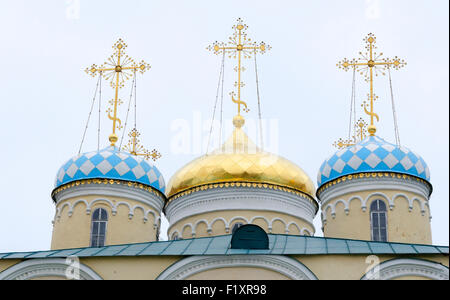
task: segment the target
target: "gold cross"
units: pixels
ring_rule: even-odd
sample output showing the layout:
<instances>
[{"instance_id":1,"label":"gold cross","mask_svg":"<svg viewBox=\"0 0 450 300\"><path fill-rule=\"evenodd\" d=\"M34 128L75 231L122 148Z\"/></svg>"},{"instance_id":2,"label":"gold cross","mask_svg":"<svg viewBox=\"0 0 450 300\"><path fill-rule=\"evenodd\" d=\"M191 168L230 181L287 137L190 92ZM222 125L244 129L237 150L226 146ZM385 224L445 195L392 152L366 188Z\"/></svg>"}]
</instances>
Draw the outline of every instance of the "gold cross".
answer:
<instances>
[{"instance_id":1,"label":"gold cross","mask_svg":"<svg viewBox=\"0 0 450 300\"><path fill-rule=\"evenodd\" d=\"M245 86L241 79L241 72L245 71L245 68L241 66L241 58L250 58L252 54L255 54L259 52L262 54L271 49L271 47L262 42L258 45L256 42L252 42L250 38L247 37L246 30L248 26L244 24L242 20L239 18L236 25L233 25L234 32L227 43L219 42L215 42L211 45L207 47L207 50L211 51L215 54L229 54L229 58L238 58L238 66L234 69L237 73L237 80L234 85L237 89L237 99L235 99L236 93L231 92L232 101L238 105L238 116L240 116L241 108L242 104L244 107L244 111L249 112L246 102L241 100L241 87Z\"/></svg>"},{"instance_id":2,"label":"gold cross","mask_svg":"<svg viewBox=\"0 0 450 300\"><path fill-rule=\"evenodd\" d=\"M127 144L127 145L124 146L124 150L125 150L136 156L142 156L147 160L151 158L155 161L161 157L161 155L157 150L153 149L151 152L147 150L141 145L139 144L140 140L138 138L140 135L136 128L133 128L128 135L130 139Z\"/></svg>"},{"instance_id":3,"label":"gold cross","mask_svg":"<svg viewBox=\"0 0 450 300\"><path fill-rule=\"evenodd\" d=\"M380 74L385 75L384 71L392 66L395 70L405 66L406 62L396 56L392 59L386 58L381 58L383 53L378 54L372 50L376 49L376 37L370 32L364 40L366 43L366 53L360 52L358 53L363 57L361 58L349 60L345 58L336 65L347 72L351 66L352 67L365 77L366 81L370 83L369 103L364 102L362 105L366 114L370 115L370 124L368 127L368 131L371 136L375 135L376 129L374 122L375 117L379 122L379 116L374 111L374 101L376 98L373 91L373 82L374 70L377 77L379 72Z\"/></svg>"},{"instance_id":4,"label":"gold cross","mask_svg":"<svg viewBox=\"0 0 450 300\"><path fill-rule=\"evenodd\" d=\"M334 142L333 146L339 149L342 149L347 147L352 146L361 141L365 139L367 135L366 133L367 131L367 124L361 117L356 123L355 125L356 129L355 135L353 135L351 139L349 139L345 140L341 138L335 142Z\"/></svg>"},{"instance_id":5,"label":"gold cross","mask_svg":"<svg viewBox=\"0 0 450 300\"><path fill-rule=\"evenodd\" d=\"M107 109L108 118L113 121L113 125L112 134L109 135L109 140L113 147L119 138L115 133L116 129L122 129L121 121L117 116L117 106L123 102L118 97L118 90L124 86L124 82L130 78L137 71L143 73L150 68L150 65L142 60L140 63L135 63L133 59L126 55L124 51L127 46L120 38L113 46L114 52L107 60L104 64L98 67L95 63L90 68L86 68L85 72L94 77L98 73L107 80L110 80L111 87L115 89L115 97L110 102L111 107ZM114 115L110 115L112 111Z\"/></svg>"}]
</instances>

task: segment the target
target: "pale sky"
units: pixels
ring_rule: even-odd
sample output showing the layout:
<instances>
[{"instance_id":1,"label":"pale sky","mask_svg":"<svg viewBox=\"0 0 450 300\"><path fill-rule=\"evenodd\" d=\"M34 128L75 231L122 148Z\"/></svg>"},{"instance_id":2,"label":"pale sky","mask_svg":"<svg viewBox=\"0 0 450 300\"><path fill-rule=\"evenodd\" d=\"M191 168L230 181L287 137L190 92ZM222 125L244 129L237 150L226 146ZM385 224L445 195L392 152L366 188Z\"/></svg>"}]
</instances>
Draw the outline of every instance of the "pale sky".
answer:
<instances>
[{"instance_id":1,"label":"pale sky","mask_svg":"<svg viewBox=\"0 0 450 300\"><path fill-rule=\"evenodd\" d=\"M101 64L112 54L112 45L120 37L128 44L127 53L137 61L143 59L151 65L151 70L137 77L138 126L144 146L150 149L157 148L164 156L155 163L167 181L184 164L204 153L198 145L207 139L216 93L221 58L207 51L206 47L215 41L226 41L233 31L231 27L240 16L250 28L246 32L255 42L264 41L273 47L269 52L257 58L263 118L268 126L264 130L266 147L296 163L316 182L317 173L322 162L337 150L331 145L338 137L347 137L352 75L337 68L336 63L345 57L355 59L364 48L363 39L370 31L377 36L378 51L391 58L397 55L407 61L407 67L392 73L401 144L420 154L429 165L434 190L430 201L433 244L448 245L449 159L449 13L449 2L445 0L419 1L404 0L306 1L288 0L268 1L261 0L219 1L206 0L176 1L89 1L85 0L57 1L8 1L2 0L0 14L2 71L0 75L1 93L0 128L1 152L0 193L0 252L49 249L55 208L50 196L58 168L71 157L77 155L97 80L85 74L84 69L94 63ZM375 92L379 97L374 110L380 115L377 134L389 142L395 142L388 77L382 76L375 79ZM254 60L246 60L245 65L243 95L251 110L246 116L249 125L257 119ZM235 61L227 59L225 65L224 106L223 116L228 125L236 110L228 94L233 89ZM104 82L102 91L101 148L106 147L111 125L105 114L107 101L113 97L113 90ZM97 150L96 126L98 114L94 111L83 148L84 152ZM179 122L187 125L187 146L182 153L173 147ZM356 79L356 94L358 103L365 99L369 86L359 75ZM131 80L119 94L125 103L119 112L124 120ZM322 236L319 213L315 218L316 236ZM162 239L166 239L167 222L163 221ZM367 119L358 106L358 115Z\"/></svg>"}]
</instances>

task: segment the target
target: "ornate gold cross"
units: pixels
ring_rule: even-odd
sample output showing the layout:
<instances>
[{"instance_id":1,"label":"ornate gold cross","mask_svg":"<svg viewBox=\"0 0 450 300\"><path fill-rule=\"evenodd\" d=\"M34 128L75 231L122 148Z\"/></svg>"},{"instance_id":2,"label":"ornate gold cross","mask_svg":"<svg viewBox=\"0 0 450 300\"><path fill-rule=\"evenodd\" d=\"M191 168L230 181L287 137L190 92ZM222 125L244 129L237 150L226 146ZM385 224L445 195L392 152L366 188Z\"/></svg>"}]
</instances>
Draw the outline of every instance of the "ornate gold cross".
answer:
<instances>
[{"instance_id":1,"label":"ornate gold cross","mask_svg":"<svg viewBox=\"0 0 450 300\"><path fill-rule=\"evenodd\" d=\"M123 87L125 81L132 77L133 74L137 71L143 73L150 68L150 65L142 60L140 63L135 63L133 59L126 55L124 50L127 46L120 38L113 46L114 52L107 60L106 62L98 67L95 63L84 71L94 77L98 73L107 80L110 80L111 87L115 89L115 97L109 102L111 106L106 112L108 113L108 118L113 121L113 125L112 134L109 135L109 140L112 146L114 146L118 139L116 133L116 128L121 130L121 121L117 116L117 108L122 102L118 97L118 90Z\"/></svg>"},{"instance_id":2,"label":"ornate gold cross","mask_svg":"<svg viewBox=\"0 0 450 300\"><path fill-rule=\"evenodd\" d=\"M366 43L366 53L360 52L361 58L349 60L345 58L336 65L347 72L351 66L352 67L365 77L366 81L370 83L369 103L364 102L362 106L366 114L370 115L370 124L368 127L368 131L371 136L375 135L376 129L374 122L375 117L379 122L379 116L374 111L374 101L376 98L373 91L373 82L374 70L377 77L379 72L380 74L385 75L384 71L392 66L395 70L405 66L406 62L396 56L392 59L386 58L381 58L383 53L378 54L372 50L376 49L376 37L370 32L364 40Z\"/></svg>"},{"instance_id":3,"label":"ornate gold cross","mask_svg":"<svg viewBox=\"0 0 450 300\"><path fill-rule=\"evenodd\" d=\"M342 149L347 147L352 146L366 138L367 134L366 135L367 129L367 124L361 117L356 123L355 125L356 129L355 135L353 135L351 139L349 139L345 140L341 138L335 142L334 142L333 146L339 149Z\"/></svg>"},{"instance_id":4,"label":"ornate gold cross","mask_svg":"<svg viewBox=\"0 0 450 300\"><path fill-rule=\"evenodd\" d=\"M155 149L154 148L151 152L147 150L141 145L139 144L140 140L138 138L140 135L136 128L133 128L128 135L130 139L127 144L127 145L124 146L124 150L125 150L136 156L142 156L147 160L151 158L155 161L161 157L161 154Z\"/></svg>"},{"instance_id":5,"label":"ornate gold cross","mask_svg":"<svg viewBox=\"0 0 450 300\"><path fill-rule=\"evenodd\" d=\"M211 45L207 47L207 50L213 51L214 54L229 54L229 58L237 58L238 62L238 66L234 68L238 75L237 80L234 85L237 89L237 97L235 100L236 92L231 92L230 94L233 102L238 105L238 116L240 116L241 109L241 105L244 106L244 111L249 112L246 102L241 100L241 87L245 86L241 79L241 72L245 71L245 68L241 64L241 58L250 58L252 54L255 54L259 52L263 54L272 47L262 42L258 45L256 42L252 42L250 38L247 37L246 30L248 26L244 24L242 20L239 18L236 25L233 25L234 32L227 43L219 42L215 42Z\"/></svg>"}]
</instances>

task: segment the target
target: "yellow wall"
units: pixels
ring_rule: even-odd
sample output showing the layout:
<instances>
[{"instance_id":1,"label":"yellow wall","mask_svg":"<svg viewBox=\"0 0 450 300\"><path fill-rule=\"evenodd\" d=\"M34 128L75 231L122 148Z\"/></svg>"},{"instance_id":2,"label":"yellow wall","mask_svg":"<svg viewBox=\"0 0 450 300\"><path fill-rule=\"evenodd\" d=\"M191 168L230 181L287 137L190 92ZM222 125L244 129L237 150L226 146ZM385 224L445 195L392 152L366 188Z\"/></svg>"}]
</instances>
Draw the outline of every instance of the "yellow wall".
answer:
<instances>
[{"instance_id":1,"label":"yellow wall","mask_svg":"<svg viewBox=\"0 0 450 300\"><path fill-rule=\"evenodd\" d=\"M0 272L1 272L16 264L21 262L21 260L19 259L13 259L9 260L10 259L6 260L0 260Z\"/></svg>"},{"instance_id":2,"label":"yellow wall","mask_svg":"<svg viewBox=\"0 0 450 300\"><path fill-rule=\"evenodd\" d=\"M179 256L148 256L144 257L103 257L81 258L80 263L85 264L96 272L102 279L119 280L131 279L140 280L151 280L155 279L167 268L177 261L183 258Z\"/></svg>"},{"instance_id":3,"label":"yellow wall","mask_svg":"<svg viewBox=\"0 0 450 300\"><path fill-rule=\"evenodd\" d=\"M289 230L289 234L296 235L301 235L303 229L306 229L313 235L315 231L313 227L302 219L281 213L268 211L234 210L222 211L210 212L188 217L181 220L176 223L171 225L168 231L168 236L170 240L174 232L178 232L182 238L192 238L192 232L195 231L195 237L201 237L222 235L230 233L235 223L240 222L247 224L246 220L250 221L257 216L263 216L266 220L259 218L254 219L253 224L257 225L264 229L267 232L269 232L269 226L268 221L272 223L272 233L279 234L286 234L285 229L287 224L294 222L298 225L291 224L288 228ZM216 218L223 218L228 223L236 217L242 217L246 219L237 219L230 224L229 228L229 232L226 232L225 224L223 220L218 220L212 223ZM207 232L207 227L206 223L211 226L212 231L211 234ZM273 221L276 218L282 219ZM203 220L206 222L199 222Z\"/></svg>"},{"instance_id":4,"label":"yellow wall","mask_svg":"<svg viewBox=\"0 0 450 300\"><path fill-rule=\"evenodd\" d=\"M421 206L417 200L413 201L413 207L411 211L409 207L408 199L418 198L422 201L428 201L421 196L410 192L401 191L404 196L397 196L394 201L395 206L390 210L389 203L384 197L374 195L369 198L366 204L366 211L362 211L361 201L353 197L356 196L366 199L374 191L366 191L362 192L350 193L338 197L329 201L322 207L323 213L326 217L326 221L324 225L324 237L333 237L354 239L371 240L370 223L370 205L374 200L379 199L385 202L387 209L388 242L394 242L432 244L429 208L425 205L425 212L421 213ZM384 190L378 190L392 200L400 191ZM348 215L345 211L345 205L340 200L347 202L352 199L349 205ZM332 215L332 211L329 204L335 205L335 216Z\"/></svg>"},{"instance_id":5,"label":"yellow wall","mask_svg":"<svg viewBox=\"0 0 450 300\"><path fill-rule=\"evenodd\" d=\"M96 257L80 258L80 263L85 265L97 273L101 278L113 280L128 279L156 279L162 272L175 263L186 257L182 256L135 256L131 257ZM300 262L313 273L318 279L327 280L360 280L371 266L366 260L368 255L294 255L290 257ZM250 267L224 267L200 272L187 278L204 280L221 279L287 279L287 277L275 271L266 268ZM420 259L439 263L448 267L449 265L449 259L448 255L435 254L437 255L378 255L379 263L389 260L401 258L407 258ZM19 260L0 260L0 272L20 262ZM428 279L421 276L404 276L396 279Z\"/></svg>"},{"instance_id":6,"label":"yellow wall","mask_svg":"<svg viewBox=\"0 0 450 300\"><path fill-rule=\"evenodd\" d=\"M132 243L155 241L157 229L154 228L155 219L151 213L148 214L148 220L144 222L144 212L150 209L154 211L154 208L141 202L111 196L105 197L115 205L120 202L127 202L131 208L137 205L144 209L139 208L133 209L133 217L129 217L130 210L128 206L121 204L117 207L117 212L113 216L111 204L106 201L95 202L92 206L89 214L87 214L85 202L78 202L73 209L72 216L69 215L69 206L65 205L68 203L74 204L77 200L84 199L88 204L94 200L99 198L98 194L89 196L75 197L61 201L57 204L57 208L62 208L58 216L55 217L52 238L51 249L62 249L69 248L86 247L90 246L90 237L92 213L98 208L104 208L108 213L108 221L106 231L106 236L105 245ZM157 218L160 213L156 213Z\"/></svg>"},{"instance_id":7,"label":"yellow wall","mask_svg":"<svg viewBox=\"0 0 450 300\"><path fill-rule=\"evenodd\" d=\"M297 255L292 257L305 265L310 270L314 273L317 278L324 280L360 280L372 265L372 261L367 262L368 255L317 255L305 256ZM398 255L378 255L379 261L381 263L385 261L397 258L407 258L422 259L436 262L449 267L449 256L439 255L402 256Z\"/></svg>"}]
</instances>

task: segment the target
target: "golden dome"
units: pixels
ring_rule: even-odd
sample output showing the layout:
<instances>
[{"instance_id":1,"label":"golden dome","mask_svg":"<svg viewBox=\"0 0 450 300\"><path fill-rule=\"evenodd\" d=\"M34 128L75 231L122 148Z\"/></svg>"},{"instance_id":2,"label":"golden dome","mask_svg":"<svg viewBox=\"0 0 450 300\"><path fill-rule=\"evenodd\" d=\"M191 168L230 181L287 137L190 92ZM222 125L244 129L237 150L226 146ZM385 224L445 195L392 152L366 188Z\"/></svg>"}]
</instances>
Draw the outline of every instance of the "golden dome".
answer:
<instances>
[{"instance_id":1,"label":"golden dome","mask_svg":"<svg viewBox=\"0 0 450 300\"><path fill-rule=\"evenodd\" d=\"M179 170L170 180L167 186L166 193L168 198L180 192L199 186L206 184L225 182L240 182L263 183L272 184L293 189L307 194L313 197L315 190L313 183L307 174L298 166L286 159L276 155L261 151L248 137L244 131L240 128L243 124L235 124L235 128L233 133L223 145L218 149L209 154L202 156L192 161Z\"/></svg>"}]
</instances>

